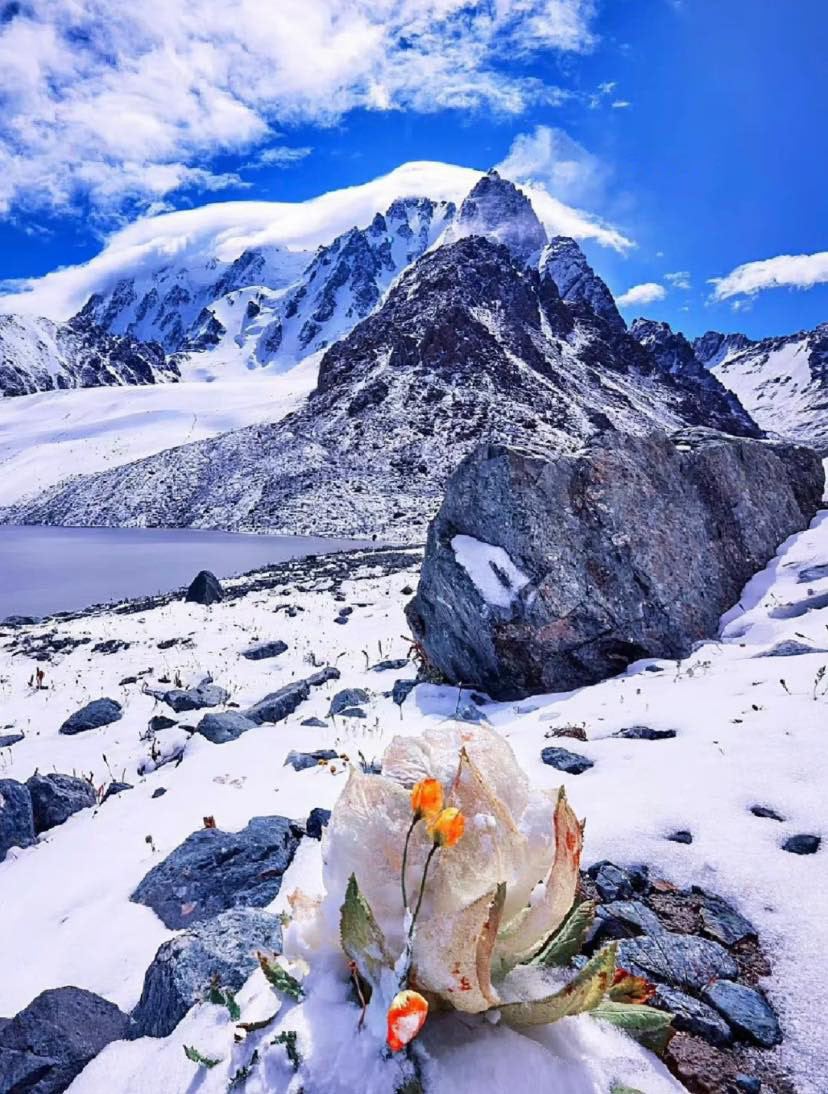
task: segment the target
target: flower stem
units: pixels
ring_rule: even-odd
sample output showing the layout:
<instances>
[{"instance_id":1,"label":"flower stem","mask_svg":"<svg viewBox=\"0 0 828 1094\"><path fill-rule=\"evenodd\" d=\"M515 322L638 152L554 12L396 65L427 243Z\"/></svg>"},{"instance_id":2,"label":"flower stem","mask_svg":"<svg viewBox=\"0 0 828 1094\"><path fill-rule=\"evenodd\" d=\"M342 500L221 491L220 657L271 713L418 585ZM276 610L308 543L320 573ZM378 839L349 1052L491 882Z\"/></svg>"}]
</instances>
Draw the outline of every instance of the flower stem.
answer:
<instances>
[{"instance_id":1,"label":"flower stem","mask_svg":"<svg viewBox=\"0 0 828 1094\"><path fill-rule=\"evenodd\" d=\"M406 883L407 858L410 839L414 829L420 819L419 815L415 815L408 830L405 841L402 863L401 880L402 899L404 912L408 911L408 905Z\"/></svg>"},{"instance_id":2,"label":"flower stem","mask_svg":"<svg viewBox=\"0 0 828 1094\"><path fill-rule=\"evenodd\" d=\"M417 904L412 919L409 930L409 940L413 937L413 933L424 895L425 885L428 872L431 861L435 853L439 849L439 845L436 841L431 848L425 862L419 894Z\"/></svg>"}]
</instances>

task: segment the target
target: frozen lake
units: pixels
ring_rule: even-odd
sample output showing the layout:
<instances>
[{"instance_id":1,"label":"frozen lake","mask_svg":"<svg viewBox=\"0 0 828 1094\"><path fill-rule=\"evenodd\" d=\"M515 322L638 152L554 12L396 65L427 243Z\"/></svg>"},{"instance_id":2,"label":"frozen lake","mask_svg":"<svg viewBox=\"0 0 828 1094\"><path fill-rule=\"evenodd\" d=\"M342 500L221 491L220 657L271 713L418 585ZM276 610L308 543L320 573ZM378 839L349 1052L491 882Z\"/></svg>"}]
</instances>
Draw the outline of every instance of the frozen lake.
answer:
<instances>
[{"instance_id":1,"label":"frozen lake","mask_svg":"<svg viewBox=\"0 0 828 1094\"><path fill-rule=\"evenodd\" d=\"M69 528L38 526L0 526L0 619L12 614L43 615L79 609L91 604L165 592L189 583L200 569L210 570L221 578L288 559L364 546L366 541L326 539L320 537L248 535L189 529Z\"/></svg>"}]
</instances>

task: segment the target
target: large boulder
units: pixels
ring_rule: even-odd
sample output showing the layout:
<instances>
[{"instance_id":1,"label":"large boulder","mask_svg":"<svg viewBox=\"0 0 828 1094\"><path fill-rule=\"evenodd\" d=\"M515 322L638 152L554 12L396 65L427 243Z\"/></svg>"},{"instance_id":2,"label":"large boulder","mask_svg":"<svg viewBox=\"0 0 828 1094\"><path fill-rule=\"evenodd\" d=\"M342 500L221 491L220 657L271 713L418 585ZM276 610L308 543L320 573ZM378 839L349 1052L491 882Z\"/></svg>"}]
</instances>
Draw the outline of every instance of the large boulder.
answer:
<instances>
[{"instance_id":1,"label":"large boulder","mask_svg":"<svg viewBox=\"0 0 828 1094\"><path fill-rule=\"evenodd\" d=\"M814 451L790 444L731 437L702 428L640 438L607 430L577 454L522 450L498 444L482 444L462 462L448 483L441 509L431 524L418 592L406 608L410 625L432 668L450 681L480 688L499 700L575 688L611 676L641 657L685 657L695 641L716 634L720 615L737 601L744 583L770 559L784 538L808 526L820 504L824 483L822 464Z\"/></svg>"},{"instance_id":2,"label":"large boulder","mask_svg":"<svg viewBox=\"0 0 828 1094\"><path fill-rule=\"evenodd\" d=\"M60 734L71 735L110 724L121 719L123 715L121 704L117 701L110 698L100 698L89 703L74 713L64 721L59 730Z\"/></svg>"},{"instance_id":3,"label":"large boulder","mask_svg":"<svg viewBox=\"0 0 828 1094\"><path fill-rule=\"evenodd\" d=\"M173 929L192 926L237 906L264 907L279 893L282 875L292 860L302 834L302 829L284 816L253 817L244 829L235 833L213 828L203 828L193 833L144 877L129 899L153 909L167 927Z\"/></svg>"},{"instance_id":4,"label":"large boulder","mask_svg":"<svg viewBox=\"0 0 828 1094\"><path fill-rule=\"evenodd\" d=\"M221 987L237 991L258 965L256 950L280 953L282 946L281 924L277 916L259 909L238 908L227 911L182 933L162 944L145 975L141 997L132 1015L134 1022L133 1036L166 1037L195 1003L203 1000L213 977Z\"/></svg>"},{"instance_id":5,"label":"large boulder","mask_svg":"<svg viewBox=\"0 0 828 1094\"><path fill-rule=\"evenodd\" d=\"M78 1074L108 1043L128 1036L130 1019L113 1004L93 993L76 987L62 987L43 992L0 1029L0 1091L39 1094L59 1094L67 1089Z\"/></svg>"},{"instance_id":6,"label":"large boulder","mask_svg":"<svg viewBox=\"0 0 828 1094\"><path fill-rule=\"evenodd\" d=\"M185 601L209 606L209 605L224 600L224 591L217 577L211 571L203 570L198 573L189 586L185 596Z\"/></svg>"},{"instance_id":7,"label":"large boulder","mask_svg":"<svg viewBox=\"0 0 828 1094\"><path fill-rule=\"evenodd\" d=\"M31 796L35 830L39 834L61 824L78 811L96 804L97 799L94 787L85 779L69 775L56 773L46 775L34 774L27 781L26 785Z\"/></svg>"},{"instance_id":8,"label":"large boulder","mask_svg":"<svg viewBox=\"0 0 828 1094\"><path fill-rule=\"evenodd\" d=\"M31 797L28 788L23 784L11 779L0 779L0 862L4 859L9 849L13 847L26 847L35 843L36 838Z\"/></svg>"}]
</instances>

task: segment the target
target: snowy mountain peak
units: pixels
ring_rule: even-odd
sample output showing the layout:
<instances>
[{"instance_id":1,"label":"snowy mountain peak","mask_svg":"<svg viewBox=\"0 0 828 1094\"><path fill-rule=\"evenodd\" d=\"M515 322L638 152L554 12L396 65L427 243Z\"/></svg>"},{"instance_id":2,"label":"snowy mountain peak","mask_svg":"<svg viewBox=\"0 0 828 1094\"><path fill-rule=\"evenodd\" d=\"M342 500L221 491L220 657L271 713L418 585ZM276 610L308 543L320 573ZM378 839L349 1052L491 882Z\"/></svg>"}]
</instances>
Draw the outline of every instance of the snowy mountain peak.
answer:
<instances>
[{"instance_id":1,"label":"snowy mountain peak","mask_svg":"<svg viewBox=\"0 0 828 1094\"><path fill-rule=\"evenodd\" d=\"M692 342L693 351L700 363L711 369L722 363L725 359L755 343L743 333L722 333L710 330Z\"/></svg>"},{"instance_id":2,"label":"snowy mountain peak","mask_svg":"<svg viewBox=\"0 0 828 1094\"><path fill-rule=\"evenodd\" d=\"M512 254L526 262L539 252L547 244L547 234L536 214L529 199L511 182L500 177L496 170L491 170L478 181L464 200L458 213L454 239L467 235L482 235L508 247Z\"/></svg>"},{"instance_id":3,"label":"snowy mountain peak","mask_svg":"<svg viewBox=\"0 0 828 1094\"><path fill-rule=\"evenodd\" d=\"M581 249L574 239L562 235L552 239L543 251L540 260L541 275L552 279L557 286L562 299L581 312L585 309L602 319L613 329L620 332L626 329L626 325L617 308L611 293L605 283L594 272Z\"/></svg>"}]
</instances>

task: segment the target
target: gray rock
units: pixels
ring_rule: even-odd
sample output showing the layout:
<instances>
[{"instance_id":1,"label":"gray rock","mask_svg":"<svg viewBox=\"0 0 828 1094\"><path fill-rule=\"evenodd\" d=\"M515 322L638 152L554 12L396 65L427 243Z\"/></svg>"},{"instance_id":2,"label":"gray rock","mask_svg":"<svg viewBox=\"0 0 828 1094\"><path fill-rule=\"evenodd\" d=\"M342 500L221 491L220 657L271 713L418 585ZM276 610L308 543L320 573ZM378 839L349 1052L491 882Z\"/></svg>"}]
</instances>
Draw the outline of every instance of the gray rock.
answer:
<instances>
[{"instance_id":1,"label":"gray rock","mask_svg":"<svg viewBox=\"0 0 828 1094\"><path fill-rule=\"evenodd\" d=\"M786 620L800 618L811 611L828 607L828 592L817 594L800 601L774 606L768 613L770 618Z\"/></svg>"},{"instance_id":2,"label":"gray rock","mask_svg":"<svg viewBox=\"0 0 828 1094\"><path fill-rule=\"evenodd\" d=\"M163 730L174 727L177 723L177 721L163 715L156 715L149 719L148 728L150 734L154 734Z\"/></svg>"},{"instance_id":3,"label":"gray rock","mask_svg":"<svg viewBox=\"0 0 828 1094\"><path fill-rule=\"evenodd\" d=\"M212 683L209 678L195 688L187 689L174 688L162 693L160 697L177 713L217 706L226 703L230 696L228 691Z\"/></svg>"},{"instance_id":4,"label":"gray rock","mask_svg":"<svg viewBox=\"0 0 828 1094\"><path fill-rule=\"evenodd\" d=\"M783 822L785 818L776 811L770 807L759 805L755 805L750 808L750 812L755 816L761 818L772 819L779 822Z\"/></svg>"},{"instance_id":5,"label":"gray rock","mask_svg":"<svg viewBox=\"0 0 828 1094\"><path fill-rule=\"evenodd\" d=\"M309 838L317 839L321 839L322 833L322 829L328 825L331 815L331 810L326 809L319 807L314 807L308 816L306 823L306 833Z\"/></svg>"},{"instance_id":6,"label":"gray rock","mask_svg":"<svg viewBox=\"0 0 828 1094\"><path fill-rule=\"evenodd\" d=\"M828 649L818 647L790 639L781 641L762 653L755 655L758 658L799 656L816 653L821 654L828 653Z\"/></svg>"},{"instance_id":7,"label":"gray rock","mask_svg":"<svg viewBox=\"0 0 828 1094\"><path fill-rule=\"evenodd\" d=\"M417 685L418 681L415 679L401 679L394 682L390 695L393 701L396 705L401 706L411 692Z\"/></svg>"},{"instance_id":8,"label":"gray rock","mask_svg":"<svg viewBox=\"0 0 828 1094\"><path fill-rule=\"evenodd\" d=\"M10 734L8 735L0 736L0 748L10 747L24 739L24 734Z\"/></svg>"},{"instance_id":9,"label":"gray rock","mask_svg":"<svg viewBox=\"0 0 828 1094\"><path fill-rule=\"evenodd\" d=\"M610 862L600 862L588 871L590 877L594 880L599 894L602 900L611 902L631 898L633 891L632 881L625 871Z\"/></svg>"},{"instance_id":10,"label":"gray rock","mask_svg":"<svg viewBox=\"0 0 828 1094\"><path fill-rule=\"evenodd\" d=\"M348 708L355 707L370 701L370 696L368 692L363 689L357 688L348 688L340 691L332 698L329 710L329 716L337 715Z\"/></svg>"},{"instance_id":11,"label":"gray rock","mask_svg":"<svg viewBox=\"0 0 828 1094\"><path fill-rule=\"evenodd\" d=\"M129 898L133 901L151 907L168 928L176 929L211 919L222 912L237 906L261 907L269 903L279 892L282 875L292 861L301 833L288 818L277 816L253 818L239 833L225 832L217 828L203 828L193 833L177 848L147 874Z\"/></svg>"},{"instance_id":12,"label":"gray rock","mask_svg":"<svg viewBox=\"0 0 828 1094\"><path fill-rule=\"evenodd\" d=\"M783 1040L777 1016L765 997L757 990L725 978L717 979L702 991L703 999L721 1013L738 1037L768 1048L778 1044Z\"/></svg>"},{"instance_id":13,"label":"gray rock","mask_svg":"<svg viewBox=\"0 0 828 1094\"><path fill-rule=\"evenodd\" d=\"M549 746L544 748L541 753L542 762L564 772L575 775L581 774L594 766L594 762L584 756L560 747Z\"/></svg>"},{"instance_id":14,"label":"gray rock","mask_svg":"<svg viewBox=\"0 0 828 1094\"><path fill-rule=\"evenodd\" d=\"M338 753L333 750L327 750L323 749L310 752L304 752L292 750L288 753L283 766L292 766L296 772L315 767L323 760L333 760L338 758Z\"/></svg>"},{"instance_id":15,"label":"gray rock","mask_svg":"<svg viewBox=\"0 0 828 1094\"><path fill-rule=\"evenodd\" d=\"M685 657L695 641L716 634L721 614L736 601L747 579L765 564L785 537L808 526L820 505L824 482L823 468L815 452L790 444L731 437L700 428L671 435L634 436L605 430L577 453L520 450L500 444L480 444L460 465L448 483L441 509L431 524L417 595L406 607L407 619L433 667L451 682L480 688L500 700L588 685L620 671L636 659ZM476 566L468 573L455 552L458 536L471 537L459 546L476 548Z\"/></svg>"},{"instance_id":16,"label":"gray rock","mask_svg":"<svg viewBox=\"0 0 828 1094\"><path fill-rule=\"evenodd\" d=\"M31 797L35 830L39 834L63 823L76 812L95 805L97 801L95 789L87 780L66 774L55 774L43 775L35 774L28 779L26 785Z\"/></svg>"},{"instance_id":17,"label":"gray rock","mask_svg":"<svg viewBox=\"0 0 828 1094\"><path fill-rule=\"evenodd\" d=\"M811 834L797 834L786 839L782 846L785 851L799 855L808 855L816 853L819 849L821 844L821 837Z\"/></svg>"},{"instance_id":18,"label":"gray rock","mask_svg":"<svg viewBox=\"0 0 828 1094\"><path fill-rule=\"evenodd\" d=\"M619 942L618 964L639 975L693 991L699 991L711 980L717 977L730 978L738 975L738 966L732 956L718 943L691 935L680 934L664 930L656 934L625 939Z\"/></svg>"},{"instance_id":19,"label":"gray rock","mask_svg":"<svg viewBox=\"0 0 828 1094\"><path fill-rule=\"evenodd\" d=\"M202 1001L214 976L221 987L237 991L258 965L256 950L281 953L282 936L279 918L274 914L251 908L233 908L197 925L161 945L145 975L141 997L132 1015L134 1026L132 1036L166 1037L196 1002Z\"/></svg>"},{"instance_id":20,"label":"gray rock","mask_svg":"<svg viewBox=\"0 0 828 1094\"><path fill-rule=\"evenodd\" d=\"M206 606L223 600L224 594L222 587L215 575L209 571L201 570L189 586L184 601L202 604Z\"/></svg>"},{"instance_id":21,"label":"gray rock","mask_svg":"<svg viewBox=\"0 0 828 1094\"><path fill-rule=\"evenodd\" d=\"M651 741L675 738L677 734L675 729L660 730L642 725L637 725L625 728L617 732L613 736L626 739L637 740L649 740Z\"/></svg>"},{"instance_id":22,"label":"gray rock","mask_svg":"<svg viewBox=\"0 0 828 1094\"><path fill-rule=\"evenodd\" d=\"M687 830L677 830L665 837L668 841L688 845L693 843L693 837L691 832Z\"/></svg>"},{"instance_id":23,"label":"gray rock","mask_svg":"<svg viewBox=\"0 0 828 1094\"><path fill-rule=\"evenodd\" d=\"M307 678L306 681L310 686L319 686L327 682L340 679L341 675L340 670L333 666L327 666Z\"/></svg>"},{"instance_id":24,"label":"gray rock","mask_svg":"<svg viewBox=\"0 0 828 1094\"><path fill-rule=\"evenodd\" d=\"M707 1004L677 989L664 985L659 985L650 1005L669 1011L674 1015L673 1025L676 1029L697 1035L709 1043L719 1047L724 1047L732 1043L733 1036L729 1026L717 1012Z\"/></svg>"},{"instance_id":25,"label":"gray rock","mask_svg":"<svg viewBox=\"0 0 828 1094\"><path fill-rule=\"evenodd\" d=\"M287 644L281 640L270 640L256 643L250 646L242 652L242 656L250 660L261 660L275 657L285 652L288 648Z\"/></svg>"},{"instance_id":26,"label":"gray rock","mask_svg":"<svg viewBox=\"0 0 828 1094\"><path fill-rule=\"evenodd\" d=\"M246 718L257 724L279 722L295 711L300 704L307 699L310 693L310 687L307 681L297 681L286 685L274 692L270 693L242 713Z\"/></svg>"},{"instance_id":27,"label":"gray rock","mask_svg":"<svg viewBox=\"0 0 828 1094\"><path fill-rule=\"evenodd\" d=\"M18 628L23 626L36 625L42 622L41 617L17 614L7 615L0 623L0 626L13 629Z\"/></svg>"},{"instance_id":28,"label":"gray rock","mask_svg":"<svg viewBox=\"0 0 828 1094\"><path fill-rule=\"evenodd\" d=\"M109 784L102 800L104 802L113 797L133 788L132 784L119 781L114 781Z\"/></svg>"},{"instance_id":29,"label":"gray rock","mask_svg":"<svg viewBox=\"0 0 828 1094\"><path fill-rule=\"evenodd\" d=\"M302 726L318 728L327 728L327 723L323 720L317 717L311 717L303 720L301 723Z\"/></svg>"},{"instance_id":30,"label":"gray rock","mask_svg":"<svg viewBox=\"0 0 828 1094\"><path fill-rule=\"evenodd\" d=\"M760 1094L762 1085L761 1080L757 1077L740 1073L734 1077L734 1083L740 1094Z\"/></svg>"},{"instance_id":31,"label":"gray rock","mask_svg":"<svg viewBox=\"0 0 828 1094\"><path fill-rule=\"evenodd\" d=\"M113 723L121 719L123 715L121 704L111 698L102 698L93 701L77 711L64 721L59 730L60 734L72 735Z\"/></svg>"},{"instance_id":32,"label":"gray rock","mask_svg":"<svg viewBox=\"0 0 828 1094\"><path fill-rule=\"evenodd\" d=\"M86 1065L110 1042L122 1039L128 1035L130 1019L113 1004L93 993L76 987L62 987L43 992L0 1029L0 1089L8 1094L61 1094Z\"/></svg>"},{"instance_id":33,"label":"gray rock","mask_svg":"<svg viewBox=\"0 0 828 1094\"><path fill-rule=\"evenodd\" d=\"M404 668L408 665L408 658L400 658L396 659L385 659L373 665L370 671L377 672L392 670L400 670Z\"/></svg>"},{"instance_id":34,"label":"gray rock","mask_svg":"<svg viewBox=\"0 0 828 1094\"><path fill-rule=\"evenodd\" d=\"M702 893L700 913L705 932L726 946L732 946L745 939L758 937L756 930L749 921L721 897L705 893L694 887L694 891Z\"/></svg>"},{"instance_id":35,"label":"gray rock","mask_svg":"<svg viewBox=\"0 0 828 1094\"><path fill-rule=\"evenodd\" d=\"M802 569L799 573L797 579L798 583L808 583L826 578L828 578L828 563L824 563Z\"/></svg>"},{"instance_id":36,"label":"gray rock","mask_svg":"<svg viewBox=\"0 0 828 1094\"><path fill-rule=\"evenodd\" d=\"M354 718L365 719L367 716L365 711L360 707L349 707L337 713L339 717L348 718Z\"/></svg>"},{"instance_id":37,"label":"gray rock","mask_svg":"<svg viewBox=\"0 0 828 1094\"><path fill-rule=\"evenodd\" d=\"M250 729L255 728L258 723L236 711L228 711L221 713L211 713L203 716L196 727L198 733L214 743L219 744L234 740Z\"/></svg>"},{"instance_id":38,"label":"gray rock","mask_svg":"<svg viewBox=\"0 0 828 1094\"><path fill-rule=\"evenodd\" d=\"M162 787L157 787L153 792L151 796L152 799L156 799L161 797L167 793L166 788Z\"/></svg>"},{"instance_id":39,"label":"gray rock","mask_svg":"<svg viewBox=\"0 0 828 1094\"><path fill-rule=\"evenodd\" d=\"M666 931L657 915L641 901L633 900L618 900L598 905L596 912L596 935L602 938L626 938L641 935L657 936Z\"/></svg>"},{"instance_id":40,"label":"gray rock","mask_svg":"<svg viewBox=\"0 0 828 1094\"><path fill-rule=\"evenodd\" d=\"M0 779L0 862L4 859L10 848L15 847L25 848L36 842L33 812L31 797L27 786L11 779Z\"/></svg>"}]
</instances>

